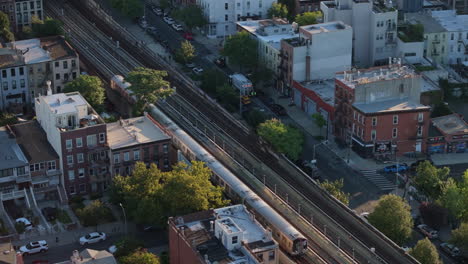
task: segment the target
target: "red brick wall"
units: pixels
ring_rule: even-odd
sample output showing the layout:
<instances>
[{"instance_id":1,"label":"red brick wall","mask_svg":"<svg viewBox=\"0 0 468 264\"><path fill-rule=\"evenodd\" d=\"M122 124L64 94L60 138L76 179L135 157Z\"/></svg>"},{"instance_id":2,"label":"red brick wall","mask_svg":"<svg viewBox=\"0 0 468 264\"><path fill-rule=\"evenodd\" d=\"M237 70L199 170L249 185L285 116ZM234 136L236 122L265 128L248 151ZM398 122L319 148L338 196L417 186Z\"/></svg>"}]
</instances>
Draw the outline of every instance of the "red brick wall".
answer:
<instances>
[{"instance_id":1,"label":"red brick wall","mask_svg":"<svg viewBox=\"0 0 468 264\"><path fill-rule=\"evenodd\" d=\"M192 249L188 242L180 235L179 231L176 226L169 222L169 254L170 264L201 264L203 263L196 252Z\"/></svg>"},{"instance_id":2,"label":"red brick wall","mask_svg":"<svg viewBox=\"0 0 468 264\"><path fill-rule=\"evenodd\" d=\"M335 109L334 106L330 105L324 101L323 101L321 97L319 96L313 91L306 88L299 83L295 81L293 81L293 88L294 88L300 91L302 95L302 100L303 104L306 99L306 97L312 100L317 104L317 108L316 110L322 109L326 111L327 112L330 119L330 120L334 120ZM304 110L304 104L300 107Z\"/></svg>"}]
</instances>

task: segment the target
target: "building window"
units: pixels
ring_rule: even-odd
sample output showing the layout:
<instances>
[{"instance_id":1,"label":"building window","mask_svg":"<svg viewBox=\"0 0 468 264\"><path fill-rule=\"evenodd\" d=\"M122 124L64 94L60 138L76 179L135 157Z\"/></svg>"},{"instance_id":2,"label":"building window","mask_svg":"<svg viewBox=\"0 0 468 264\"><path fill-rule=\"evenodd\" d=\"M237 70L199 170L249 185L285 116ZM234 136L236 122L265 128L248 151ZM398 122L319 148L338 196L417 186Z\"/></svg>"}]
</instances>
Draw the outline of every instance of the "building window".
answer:
<instances>
[{"instance_id":1,"label":"building window","mask_svg":"<svg viewBox=\"0 0 468 264\"><path fill-rule=\"evenodd\" d=\"M82 153L78 153L77 156L77 162L79 163L83 163L84 161L84 154Z\"/></svg>"},{"instance_id":2,"label":"building window","mask_svg":"<svg viewBox=\"0 0 468 264\"><path fill-rule=\"evenodd\" d=\"M228 21L228 15L225 15L225 21Z\"/></svg>"},{"instance_id":3,"label":"building window","mask_svg":"<svg viewBox=\"0 0 468 264\"><path fill-rule=\"evenodd\" d=\"M84 168L79 168L78 170L78 174L80 178L84 177L85 176L85 172Z\"/></svg>"},{"instance_id":4,"label":"building window","mask_svg":"<svg viewBox=\"0 0 468 264\"><path fill-rule=\"evenodd\" d=\"M34 9L34 1L31 1L30 4L30 9Z\"/></svg>"},{"instance_id":5,"label":"building window","mask_svg":"<svg viewBox=\"0 0 468 264\"><path fill-rule=\"evenodd\" d=\"M63 61L63 67L64 69L68 69L68 61Z\"/></svg>"},{"instance_id":6,"label":"building window","mask_svg":"<svg viewBox=\"0 0 468 264\"><path fill-rule=\"evenodd\" d=\"M114 164L116 164L120 162L120 154L118 153L114 153L113 156Z\"/></svg>"},{"instance_id":7,"label":"building window","mask_svg":"<svg viewBox=\"0 0 468 264\"><path fill-rule=\"evenodd\" d=\"M22 175L26 174L25 169L25 167L20 167L16 168L17 170L17 175Z\"/></svg>"},{"instance_id":8,"label":"building window","mask_svg":"<svg viewBox=\"0 0 468 264\"><path fill-rule=\"evenodd\" d=\"M169 159L168 158L164 158L163 165L164 163L163 167L164 165L164 168L169 168Z\"/></svg>"},{"instance_id":9,"label":"building window","mask_svg":"<svg viewBox=\"0 0 468 264\"><path fill-rule=\"evenodd\" d=\"M76 60L71 60L71 64L72 68L75 68L76 66Z\"/></svg>"},{"instance_id":10,"label":"building window","mask_svg":"<svg viewBox=\"0 0 468 264\"><path fill-rule=\"evenodd\" d=\"M21 76L24 75L24 67L20 67L19 69L19 73Z\"/></svg>"},{"instance_id":11,"label":"building window","mask_svg":"<svg viewBox=\"0 0 468 264\"><path fill-rule=\"evenodd\" d=\"M3 84L3 88L4 90L8 90L8 82L4 81Z\"/></svg>"},{"instance_id":12,"label":"building window","mask_svg":"<svg viewBox=\"0 0 468 264\"><path fill-rule=\"evenodd\" d=\"M129 152L124 152L124 161L129 161Z\"/></svg>"},{"instance_id":13,"label":"building window","mask_svg":"<svg viewBox=\"0 0 468 264\"><path fill-rule=\"evenodd\" d=\"M400 93L404 93L404 84L400 84L399 91Z\"/></svg>"},{"instance_id":14,"label":"building window","mask_svg":"<svg viewBox=\"0 0 468 264\"><path fill-rule=\"evenodd\" d=\"M393 125L398 124L398 115L393 115L393 124L395 124Z\"/></svg>"},{"instance_id":15,"label":"building window","mask_svg":"<svg viewBox=\"0 0 468 264\"><path fill-rule=\"evenodd\" d=\"M89 168L88 172L89 170L89 175L92 176L94 175L94 169L93 168Z\"/></svg>"},{"instance_id":16,"label":"building window","mask_svg":"<svg viewBox=\"0 0 468 264\"><path fill-rule=\"evenodd\" d=\"M353 116L355 121L357 116L357 115L356 111L353 111Z\"/></svg>"},{"instance_id":17,"label":"building window","mask_svg":"<svg viewBox=\"0 0 468 264\"><path fill-rule=\"evenodd\" d=\"M275 259L275 251L271 251L267 254L269 255L269 260L271 261Z\"/></svg>"},{"instance_id":18,"label":"building window","mask_svg":"<svg viewBox=\"0 0 468 264\"><path fill-rule=\"evenodd\" d=\"M67 155L67 163L68 165L72 165L73 163L73 155Z\"/></svg>"},{"instance_id":19,"label":"building window","mask_svg":"<svg viewBox=\"0 0 468 264\"><path fill-rule=\"evenodd\" d=\"M225 10L228 10L228 3L225 3Z\"/></svg>"},{"instance_id":20,"label":"building window","mask_svg":"<svg viewBox=\"0 0 468 264\"><path fill-rule=\"evenodd\" d=\"M36 1L36 8L39 9L41 8L41 1Z\"/></svg>"},{"instance_id":21,"label":"building window","mask_svg":"<svg viewBox=\"0 0 468 264\"><path fill-rule=\"evenodd\" d=\"M422 136L423 132L423 126L418 126L417 135L418 136Z\"/></svg>"},{"instance_id":22,"label":"building window","mask_svg":"<svg viewBox=\"0 0 468 264\"><path fill-rule=\"evenodd\" d=\"M371 140L374 140L372 141L376 140L376 130L372 130L371 133Z\"/></svg>"},{"instance_id":23,"label":"building window","mask_svg":"<svg viewBox=\"0 0 468 264\"><path fill-rule=\"evenodd\" d=\"M54 161L48 161L47 164L48 167L46 168L50 171L56 170L56 162Z\"/></svg>"},{"instance_id":24,"label":"building window","mask_svg":"<svg viewBox=\"0 0 468 264\"><path fill-rule=\"evenodd\" d=\"M397 128L393 128L392 131L392 137L395 138L397 137L398 133L398 132Z\"/></svg>"},{"instance_id":25,"label":"building window","mask_svg":"<svg viewBox=\"0 0 468 264\"><path fill-rule=\"evenodd\" d=\"M80 183L79 188L80 193L85 193L86 191L86 185L85 184L81 184Z\"/></svg>"},{"instance_id":26,"label":"building window","mask_svg":"<svg viewBox=\"0 0 468 264\"><path fill-rule=\"evenodd\" d=\"M25 87L25 79L21 79L20 82L20 87L23 88Z\"/></svg>"},{"instance_id":27,"label":"building window","mask_svg":"<svg viewBox=\"0 0 468 264\"><path fill-rule=\"evenodd\" d=\"M358 114L358 121L360 124L361 120L361 116L362 115Z\"/></svg>"},{"instance_id":28,"label":"building window","mask_svg":"<svg viewBox=\"0 0 468 264\"><path fill-rule=\"evenodd\" d=\"M7 71L6 70L2 70L2 78L7 78Z\"/></svg>"},{"instance_id":29,"label":"building window","mask_svg":"<svg viewBox=\"0 0 468 264\"><path fill-rule=\"evenodd\" d=\"M70 186L70 194L75 194L75 187L74 186Z\"/></svg>"},{"instance_id":30,"label":"building window","mask_svg":"<svg viewBox=\"0 0 468 264\"><path fill-rule=\"evenodd\" d=\"M377 117L372 117L372 126L376 126L377 124Z\"/></svg>"},{"instance_id":31,"label":"building window","mask_svg":"<svg viewBox=\"0 0 468 264\"><path fill-rule=\"evenodd\" d=\"M80 137L78 138L76 138L76 146L77 148L82 147L82 138Z\"/></svg>"},{"instance_id":32,"label":"building window","mask_svg":"<svg viewBox=\"0 0 468 264\"><path fill-rule=\"evenodd\" d=\"M105 141L105 133L100 133L99 136L99 141L100 143L104 143Z\"/></svg>"},{"instance_id":33,"label":"building window","mask_svg":"<svg viewBox=\"0 0 468 264\"><path fill-rule=\"evenodd\" d=\"M59 61L56 61L55 63L55 67L58 68L59 66Z\"/></svg>"},{"instance_id":34,"label":"building window","mask_svg":"<svg viewBox=\"0 0 468 264\"><path fill-rule=\"evenodd\" d=\"M120 168L115 168L114 170L114 174L117 175L121 174L120 173Z\"/></svg>"},{"instance_id":35,"label":"building window","mask_svg":"<svg viewBox=\"0 0 468 264\"><path fill-rule=\"evenodd\" d=\"M97 139L95 134L91 135L88 135L87 138L87 146L89 147L96 146L97 144Z\"/></svg>"},{"instance_id":36,"label":"building window","mask_svg":"<svg viewBox=\"0 0 468 264\"><path fill-rule=\"evenodd\" d=\"M259 253L256 255L259 261L262 262L263 262L263 252L261 253Z\"/></svg>"},{"instance_id":37,"label":"building window","mask_svg":"<svg viewBox=\"0 0 468 264\"><path fill-rule=\"evenodd\" d=\"M451 40L454 40L454 33L451 33Z\"/></svg>"},{"instance_id":38,"label":"building window","mask_svg":"<svg viewBox=\"0 0 468 264\"><path fill-rule=\"evenodd\" d=\"M56 80L60 80L60 75L58 72L55 77Z\"/></svg>"},{"instance_id":39,"label":"building window","mask_svg":"<svg viewBox=\"0 0 468 264\"><path fill-rule=\"evenodd\" d=\"M66 73L64 75L64 80L66 80L67 81L69 77L69 75L70 74Z\"/></svg>"},{"instance_id":40,"label":"building window","mask_svg":"<svg viewBox=\"0 0 468 264\"><path fill-rule=\"evenodd\" d=\"M76 79L77 75L77 73L76 72L72 72L72 79Z\"/></svg>"},{"instance_id":41,"label":"building window","mask_svg":"<svg viewBox=\"0 0 468 264\"><path fill-rule=\"evenodd\" d=\"M72 140L71 139L67 139L66 142L66 149L72 149Z\"/></svg>"},{"instance_id":42,"label":"building window","mask_svg":"<svg viewBox=\"0 0 468 264\"><path fill-rule=\"evenodd\" d=\"M139 160L140 158L140 151L138 150L134 150L134 160Z\"/></svg>"},{"instance_id":43,"label":"building window","mask_svg":"<svg viewBox=\"0 0 468 264\"><path fill-rule=\"evenodd\" d=\"M68 170L68 177L70 181L74 180L75 178L74 170Z\"/></svg>"},{"instance_id":44,"label":"building window","mask_svg":"<svg viewBox=\"0 0 468 264\"><path fill-rule=\"evenodd\" d=\"M154 145L153 150L153 159L155 160L159 159L159 145Z\"/></svg>"},{"instance_id":45,"label":"building window","mask_svg":"<svg viewBox=\"0 0 468 264\"><path fill-rule=\"evenodd\" d=\"M418 122L422 122L423 120L424 114L422 113L418 113Z\"/></svg>"},{"instance_id":46,"label":"building window","mask_svg":"<svg viewBox=\"0 0 468 264\"><path fill-rule=\"evenodd\" d=\"M232 239L232 244L237 244L238 242L238 236L233 236Z\"/></svg>"},{"instance_id":47,"label":"building window","mask_svg":"<svg viewBox=\"0 0 468 264\"><path fill-rule=\"evenodd\" d=\"M17 88L16 81L17 80L12 80L12 89L16 89Z\"/></svg>"}]
</instances>

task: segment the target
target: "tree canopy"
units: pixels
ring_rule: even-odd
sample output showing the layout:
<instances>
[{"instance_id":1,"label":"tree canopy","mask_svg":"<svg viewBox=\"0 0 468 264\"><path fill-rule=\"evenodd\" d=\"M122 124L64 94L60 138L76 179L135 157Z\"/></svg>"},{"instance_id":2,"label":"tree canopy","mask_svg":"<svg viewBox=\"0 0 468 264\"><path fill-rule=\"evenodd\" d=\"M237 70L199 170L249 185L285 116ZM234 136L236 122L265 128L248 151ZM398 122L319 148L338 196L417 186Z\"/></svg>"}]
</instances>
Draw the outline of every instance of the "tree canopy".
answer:
<instances>
[{"instance_id":1,"label":"tree canopy","mask_svg":"<svg viewBox=\"0 0 468 264\"><path fill-rule=\"evenodd\" d=\"M117 250L114 255L117 258L124 257L122 256L127 256L138 250L140 250L144 246L143 242L135 238L131 237L124 237L115 243Z\"/></svg>"},{"instance_id":2,"label":"tree canopy","mask_svg":"<svg viewBox=\"0 0 468 264\"><path fill-rule=\"evenodd\" d=\"M396 243L400 245L402 244L410 238L413 226L413 220L411 216L410 206L400 197L392 194L385 195L380 198L374 211L369 216L369 223L370 223L388 237Z\"/></svg>"},{"instance_id":3,"label":"tree canopy","mask_svg":"<svg viewBox=\"0 0 468 264\"><path fill-rule=\"evenodd\" d=\"M10 30L10 23L8 15L3 12L0 11L0 28L2 37L7 41L10 42L14 40L14 36L12 32Z\"/></svg>"},{"instance_id":4,"label":"tree canopy","mask_svg":"<svg viewBox=\"0 0 468 264\"><path fill-rule=\"evenodd\" d=\"M436 200L440 197L442 193L442 189L446 180L447 180L450 171L448 167L440 168L433 166L429 161L425 161L418 165L416 172L416 177L414 178L414 182L417 188L430 199Z\"/></svg>"},{"instance_id":5,"label":"tree canopy","mask_svg":"<svg viewBox=\"0 0 468 264\"><path fill-rule=\"evenodd\" d=\"M115 176L112 188L112 200L115 202L123 202L129 217L138 223L147 224L154 224L163 226L166 222L169 216L173 216L182 215L211 208L216 208L227 205L228 201L223 199L222 194L222 188L214 186L210 183L211 170L205 166L203 162L192 162L191 167L181 162L174 166L172 171L166 172L161 172L153 163L148 169L143 162L137 162L131 176Z\"/></svg>"},{"instance_id":6,"label":"tree canopy","mask_svg":"<svg viewBox=\"0 0 468 264\"><path fill-rule=\"evenodd\" d=\"M142 16L144 12L143 7L144 9L144 7L141 1L135 0L110 0L112 7L118 9L123 14L128 17L129 17L133 18Z\"/></svg>"},{"instance_id":7,"label":"tree canopy","mask_svg":"<svg viewBox=\"0 0 468 264\"><path fill-rule=\"evenodd\" d=\"M95 76L85 75L81 75L72 81L67 83L64 88L64 92L68 93L69 92L73 92L77 91L85 98L90 105L96 108L104 103L105 97L105 90L102 82L99 77Z\"/></svg>"},{"instance_id":8,"label":"tree canopy","mask_svg":"<svg viewBox=\"0 0 468 264\"><path fill-rule=\"evenodd\" d=\"M434 118L438 117L443 116L449 115L453 113L450 109L444 102L440 102L440 103L435 105L433 110L431 114L431 117Z\"/></svg>"},{"instance_id":9,"label":"tree canopy","mask_svg":"<svg viewBox=\"0 0 468 264\"><path fill-rule=\"evenodd\" d=\"M80 220L83 226L97 226L97 225L113 221L114 218L110 209L106 206L99 200L94 200L88 205L83 208L76 209L76 213Z\"/></svg>"},{"instance_id":10,"label":"tree canopy","mask_svg":"<svg viewBox=\"0 0 468 264\"><path fill-rule=\"evenodd\" d=\"M295 18L295 22L300 26L310 25L318 23L318 19L322 17L322 15L320 11L316 11L314 12L307 12L300 14L298 14Z\"/></svg>"},{"instance_id":11,"label":"tree canopy","mask_svg":"<svg viewBox=\"0 0 468 264\"><path fill-rule=\"evenodd\" d=\"M245 117L248 124L250 124L253 128L257 128L259 124L260 124L266 121L267 118L265 114L258 110L254 109L248 112L247 111L246 117Z\"/></svg>"},{"instance_id":12,"label":"tree canopy","mask_svg":"<svg viewBox=\"0 0 468 264\"><path fill-rule=\"evenodd\" d=\"M236 111L238 107L239 99L239 93L233 87L226 83L225 83L217 87L216 88L216 97L218 101L226 107L226 109L232 112Z\"/></svg>"},{"instance_id":13,"label":"tree canopy","mask_svg":"<svg viewBox=\"0 0 468 264\"><path fill-rule=\"evenodd\" d=\"M441 264L440 257L436 248L432 242L427 238L427 237L423 239L418 241L414 248L412 248L409 252L409 254L413 256L416 259L422 264Z\"/></svg>"},{"instance_id":14,"label":"tree canopy","mask_svg":"<svg viewBox=\"0 0 468 264\"><path fill-rule=\"evenodd\" d=\"M288 14L288 9L285 4L279 3L273 3L269 10L267 14L268 18L287 18Z\"/></svg>"},{"instance_id":15,"label":"tree canopy","mask_svg":"<svg viewBox=\"0 0 468 264\"><path fill-rule=\"evenodd\" d=\"M181 46L177 52L177 56L179 56L181 61L182 61L185 63L187 63L191 61L195 56L195 47L187 40L186 40L181 43Z\"/></svg>"},{"instance_id":16,"label":"tree canopy","mask_svg":"<svg viewBox=\"0 0 468 264\"><path fill-rule=\"evenodd\" d=\"M296 1L294 0L281 0L277 2L280 3L287 7L288 13L288 17L287 15L288 20L292 21L294 18L296 14Z\"/></svg>"},{"instance_id":17,"label":"tree canopy","mask_svg":"<svg viewBox=\"0 0 468 264\"><path fill-rule=\"evenodd\" d=\"M209 69L205 71L204 71L201 78L201 83L200 88L206 92L213 95L216 93L216 88L226 83L227 83L226 75L222 72L220 70L214 69Z\"/></svg>"},{"instance_id":18,"label":"tree canopy","mask_svg":"<svg viewBox=\"0 0 468 264\"><path fill-rule=\"evenodd\" d=\"M439 201L445 208L447 208L452 215L459 220L463 222L468 222L468 170L466 170L463 175L461 180L458 184L453 178L449 178L444 185L442 190L442 194Z\"/></svg>"},{"instance_id":19,"label":"tree canopy","mask_svg":"<svg viewBox=\"0 0 468 264\"><path fill-rule=\"evenodd\" d=\"M343 178L332 182L330 182L327 180L324 181L319 184L328 192L337 199L341 201L344 205L349 205L349 200L350 194L343 191L342 191L344 184Z\"/></svg>"},{"instance_id":20,"label":"tree canopy","mask_svg":"<svg viewBox=\"0 0 468 264\"><path fill-rule=\"evenodd\" d=\"M257 41L251 38L248 32L243 31L228 37L225 42L224 47L222 51L222 55L228 57L230 63L237 65L241 68L249 68L254 67L257 63Z\"/></svg>"},{"instance_id":21,"label":"tree canopy","mask_svg":"<svg viewBox=\"0 0 468 264\"><path fill-rule=\"evenodd\" d=\"M327 122L323 116L322 114L318 113L314 113L313 115L312 113L312 117L314 121L314 122L320 130L320 136L322 133L322 129L325 125L326 127Z\"/></svg>"},{"instance_id":22,"label":"tree canopy","mask_svg":"<svg viewBox=\"0 0 468 264\"><path fill-rule=\"evenodd\" d=\"M32 33L34 37L43 37L50 36L63 35L64 33L63 28L62 30L63 23L59 20L53 19L49 17L46 17L45 21L40 20L37 16L33 16L31 19L32 25Z\"/></svg>"},{"instance_id":23,"label":"tree canopy","mask_svg":"<svg viewBox=\"0 0 468 264\"><path fill-rule=\"evenodd\" d=\"M169 82L163 78L167 77L167 71L160 71L152 69L140 67L136 67L133 71L129 72L125 80L131 84L129 89L137 99L137 106L136 112L142 112L146 105L154 102L161 98L165 98L169 96L174 93L174 89L172 89Z\"/></svg>"},{"instance_id":24,"label":"tree canopy","mask_svg":"<svg viewBox=\"0 0 468 264\"><path fill-rule=\"evenodd\" d=\"M6 112L0 112L0 127L2 127L8 125L12 125L18 122L18 120L15 114Z\"/></svg>"},{"instance_id":25,"label":"tree canopy","mask_svg":"<svg viewBox=\"0 0 468 264\"><path fill-rule=\"evenodd\" d=\"M450 242L457 246L466 251L468 251L468 222L464 222L456 229L452 231L452 236Z\"/></svg>"},{"instance_id":26,"label":"tree canopy","mask_svg":"<svg viewBox=\"0 0 468 264\"><path fill-rule=\"evenodd\" d=\"M137 250L129 255L119 258L119 263L124 264L160 264L159 258L155 255L145 250Z\"/></svg>"},{"instance_id":27,"label":"tree canopy","mask_svg":"<svg viewBox=\"0 0 468 264\"><path fill-rule=\"evenodd\" d=\"M288 157L294 161L298 159L302 151L304 140L304 135L296 128L291 127L286 125L277 119L271 119L259 125L257 131L260 136L272 145L275 150L281 153L283 153Z\"/></svg>"},{"instance_id":28,"label":"tree canopy","mask_svg":"<svg viewBox=\"0 0 468 264\"><path fill-rule=\"evenodd\" d=\"M180 20L182 20L186 26L190 31L195 27L201 27L207 24L208 22L204 15L203 11L201 7L197 5L192 4L175 11L175 12L174 16Z\"/></svg>"}]
</instances>

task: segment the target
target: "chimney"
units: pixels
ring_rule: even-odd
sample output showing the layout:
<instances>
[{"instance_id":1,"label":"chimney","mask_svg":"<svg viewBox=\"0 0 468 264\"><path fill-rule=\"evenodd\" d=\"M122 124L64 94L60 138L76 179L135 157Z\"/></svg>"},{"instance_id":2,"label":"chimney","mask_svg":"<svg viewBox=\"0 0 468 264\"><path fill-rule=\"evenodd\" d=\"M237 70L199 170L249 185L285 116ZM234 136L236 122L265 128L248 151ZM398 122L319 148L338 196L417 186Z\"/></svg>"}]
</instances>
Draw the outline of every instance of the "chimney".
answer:
<instances>
[{"instance_id":1,"label":"chimney","mask_svg":"<svg viewBox=\"0 0 468 264\"><path fill-rule=\"evenodd\" d=\"M214 221L210 221L210 232L213 232L214 230Z\"/></svg>"},{"instance_id":2,"label":"chimney","mask_svg":"<svg viewBox=\"0 0 468 264\"><path fill-rule=\"evenodd\" d=\"M47 96L53 95L52 94L51 85L51 81L49 80L46 81L47 89Z\"/></svg>"}]
</instances>

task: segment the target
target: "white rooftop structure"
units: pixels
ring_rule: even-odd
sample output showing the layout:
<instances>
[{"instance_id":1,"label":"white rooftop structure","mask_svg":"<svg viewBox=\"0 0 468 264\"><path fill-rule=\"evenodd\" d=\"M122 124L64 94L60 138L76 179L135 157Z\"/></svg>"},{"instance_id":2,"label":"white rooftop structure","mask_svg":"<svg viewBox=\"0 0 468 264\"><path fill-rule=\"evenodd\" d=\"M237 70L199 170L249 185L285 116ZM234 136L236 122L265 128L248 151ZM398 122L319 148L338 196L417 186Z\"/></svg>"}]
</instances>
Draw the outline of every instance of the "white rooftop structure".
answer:
<instances>
[{"instance_id":1,"label":"white rooftop structure","mask_svg":"<svg viewBox=\"0 0 468 264\"><path fill-rule=\"evenodd\" d=\"M42 97L44 101L48 104L51 111L55 112L55 114L60 114L73 113L77 112L80 107L87 107L87 103L85 99L78 93L58 93L60 94L55 94ZM83 118L85 116L79 116L79 118Z\"/></svg>"},{"instance_id":2,"label":"white rooftop structure","mask_svg":"<svg viewBox=\"0 0 468 264\"><path fill-rule=\"evenodd\" d=\"M301 83L305 88L314 92L320 97L323 101L332 106L334 106L335 92L335 83L334 79L329 79L325 80L321 80L308 82L303 82Z\"/></svg>"},{"instance_id":3,"label":"white rooftop structure","mask_svg":"<svg viewBox=\"0 0 468 264\"><path fill-rule=\"evenodd\" d=\"M144 116L122 120L112 123L107 124L107 136L109 145L111 149L118 149L131 146L163 140L171 138L159 128L146 114Z\"/></svg>"},{"instance_id":4,"label":"white rooftop structure","mask_svg":"<svg viewBox=\"0 0 468 264\"><path fill-rule=\"evenodd\" d=\"M445 10L441 11L433 11L431 12L431 16L443 27L448 31L467 31L468 29L468 15L458 15L456 14L456 10Z\"/></svg>"},{"instance_id":5,"label":"white rooftop structure","mask_svg":"<svg viewBox=\"0 0 468 264\"><path fill-rule=\"evenodd\" d=\"M49 52L45 50L41 47L41 43L40 39L36 38L34 39L30 39L12 42L15 48L22 51L24 59L25 59L25 64L32 64L49 61L52 61L52 59Z\"/></svg>"},{"instance_id":6,"label":"white rooftop structure","mask_svg":"<svg viewBox=\"0 0 468 264\"><path fill-rule=\"evenodd\" d=\"M270 19L266 20L254 20L240 21L236 24L241 27L245 30L253 34L257 37L259 41L267 42L270 46L278 50L280 49L280 43L282 39L294 38L299 35L293 31L292 25L282 20L278 19L275 20Z\"/></svg>"},{"instance_id":7,"label":"white rooftop structure","mask_svg":"<svg viewBox=\"0 0 468 264\"><path fill-rule=\"evenodd\" d=\"M302 26L299 28L311 34L327 33L330 32L343 30L347 30L351 28L351 26L347 25L340 21L334 21L330 22L311 25Z\"/></svg>"}]
</instances>

